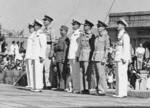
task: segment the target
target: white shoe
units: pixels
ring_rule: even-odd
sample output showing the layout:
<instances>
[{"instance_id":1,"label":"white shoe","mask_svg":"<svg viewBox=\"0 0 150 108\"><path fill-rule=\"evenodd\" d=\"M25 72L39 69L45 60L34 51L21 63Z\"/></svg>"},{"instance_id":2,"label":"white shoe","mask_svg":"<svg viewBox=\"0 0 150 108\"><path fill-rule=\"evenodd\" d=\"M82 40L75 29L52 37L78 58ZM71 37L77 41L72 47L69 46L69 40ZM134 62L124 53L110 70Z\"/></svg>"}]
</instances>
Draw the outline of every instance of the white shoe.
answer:
<instances>
[{"instance_id":1,"label":"white shoe","mask_svg":"<svg viewBox=\"0 0 150 108\"><path fill-rule=\"evenodd\" d=\"M67 87L66 92L71 93L73 92L73 89L72 88L68 88Z\"/></svg>"},{"instance_id":2,"label":"white shoe","mask_svg":"<svg viewBox=\"0 0 150 108\"><path fill-rule=\"evenodd\" d=\"M31 86L26 86L26 88L31 88Z\"/></svg>"},{"instance_id":3,"label":"white shoe","mask_svg":"<svg viewBox=\"0 0 150 108\"><path fill-rule=\"evenodd\" d=\"M128 96L115 95L112 96L118 98L124 98Z\"/></svg>"},{"instance_id":4,"label":"white shoe","mask_svg":"<svg viewBox=\"0 0 150 108\"><path fill-rule=\"evenodd\" d=\"M31 89L32 92L42 92L42 90L36 89L37 90Z\"/></svg>"}]
</instances>

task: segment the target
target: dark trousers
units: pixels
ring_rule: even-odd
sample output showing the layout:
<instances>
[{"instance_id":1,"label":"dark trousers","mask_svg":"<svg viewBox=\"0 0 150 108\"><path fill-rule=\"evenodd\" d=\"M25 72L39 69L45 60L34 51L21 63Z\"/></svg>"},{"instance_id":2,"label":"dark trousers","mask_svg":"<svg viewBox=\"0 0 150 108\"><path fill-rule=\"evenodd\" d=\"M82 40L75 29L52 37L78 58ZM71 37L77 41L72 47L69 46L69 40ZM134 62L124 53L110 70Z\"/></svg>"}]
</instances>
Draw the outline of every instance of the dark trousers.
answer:
<instances>
[{"instance_id":1,"label":"dark trousers","mask_svg":"<svg viewBox=\"0 0 150 108\"><path fill-rule=\"evenodd\" d=\"M72 83L74 92L75 91L80 91L80 71L79 62L78 62L74 60L70 60L70 69L71 67L70 72Z\"/></svg>"},{"instance_id":2,"label":"dark trousers","mask_svg":"<svg viewBox=\"0 0 150 108\"><path fill-rule=\"evenodd\" d=\"M81 90L88 90L89 88L89 87L88 78L87 80L88 76L87 77L88 73L87 70L88 72L88 66L89 62L87 61L81 61L80 64L81 71L80 74L80 80L81 84L80 82L81 88Z\"/></svg>"},{"instance_id":3,"label":"dark trousers","mask_svg":"<svg viewBox=\"0 0 150 108\"><path fill-rule=\"evenodd\" d=\"M65 89L65 78L64 67L64 63L60 62L57 62L57 70L58 68L57 75L57 83L58 83L57 87L63 89Z\"/></svg>"}]
</instances>

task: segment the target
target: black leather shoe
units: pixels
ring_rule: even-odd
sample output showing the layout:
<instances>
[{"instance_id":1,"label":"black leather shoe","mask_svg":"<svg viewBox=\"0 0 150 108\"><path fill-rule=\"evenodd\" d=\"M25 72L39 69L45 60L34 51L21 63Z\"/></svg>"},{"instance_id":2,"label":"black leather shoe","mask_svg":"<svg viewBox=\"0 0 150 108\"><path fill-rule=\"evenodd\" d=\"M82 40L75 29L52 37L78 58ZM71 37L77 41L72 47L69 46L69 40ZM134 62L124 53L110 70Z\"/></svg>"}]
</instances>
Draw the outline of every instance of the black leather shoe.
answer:
<instances>
[{"instance_id":1,"label":"black leather shoe","mask_svg":"<svg viewBox=\"0 0 150 108\"><path fill-rule=\"evenodd\" d=\"M103 93L96 93L96 96L105 96L107 94Z\"/></svg>"}]
</instances>

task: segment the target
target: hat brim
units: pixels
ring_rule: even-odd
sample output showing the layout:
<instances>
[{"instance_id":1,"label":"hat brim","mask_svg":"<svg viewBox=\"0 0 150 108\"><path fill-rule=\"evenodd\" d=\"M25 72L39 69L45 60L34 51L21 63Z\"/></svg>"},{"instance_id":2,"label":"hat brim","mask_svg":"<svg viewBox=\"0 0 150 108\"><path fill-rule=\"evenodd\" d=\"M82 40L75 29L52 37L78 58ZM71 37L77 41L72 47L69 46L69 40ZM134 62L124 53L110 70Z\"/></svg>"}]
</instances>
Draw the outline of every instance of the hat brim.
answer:
<instances>
[{"instance_id":1,"label":"hat brim","mask_svg":"<svg viewBox=\"0 0 150 108\"><path fill-rule=\"evenodd\" d=\"M43 21L47 21L46 20L50 22L54 21L52 20L54 19L43 18Z\"/></svg>"},{"instance_id":2,"label":"hat brim","mask_svg":"<svg viewBox=\"0 0 150 108\"><path fill-rule=\"evenodd\" d=\"M72 25L79 25L79 26L83 24L79 23L72 23Z\"/></svg>"},{"instance_id":3,"label":"hat brim","mask_svg":"<svg viewBox=\"0 0 150 108\"><path fill-rule=\"evenodd\" d=\"M37 23L35 23L34 26L41 26L42 27L44 25Z\"/></svg>"},{"instance_id":4,"label":"hat brim","mask_svg":"<svg viewBox=\"0 0 150 108\"><path fill-rule=\"evenodd\" d=\"M125 26L126 27L128 26L122 21L117 21L117 24L121 24Z\"/></svg>"},{"instance_id":5,"label":"hat brim","mask_svg":"<svg viewBox=\"0 0 150 108\"><path fill-rule=\"evenodd\" d=\"M42 20L44 21L48 19L44 18Z\"/></svg>"},{"instance_id":6,"label":"hat brim","mask_svg":"<svg viewBox=\"0 0 150 108\"><path fill-rule=\"evenodd\" d=\"M86 24L82 24L85 26L93 27L95 25Z\"/></svg>"}]
</instances>

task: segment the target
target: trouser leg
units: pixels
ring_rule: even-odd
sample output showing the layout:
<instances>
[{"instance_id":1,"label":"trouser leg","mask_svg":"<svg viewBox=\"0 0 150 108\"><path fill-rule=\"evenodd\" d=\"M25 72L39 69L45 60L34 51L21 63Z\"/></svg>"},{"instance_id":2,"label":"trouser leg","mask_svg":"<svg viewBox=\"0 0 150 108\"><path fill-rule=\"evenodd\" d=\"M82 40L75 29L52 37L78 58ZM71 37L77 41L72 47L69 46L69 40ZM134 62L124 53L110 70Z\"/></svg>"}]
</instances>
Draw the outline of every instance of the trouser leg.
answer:
<instances>
[{"instance_id":1,"label":"trouser leg","mask_svg":"<svg viewBox=\"0 0 150 108\"><path fill-rule=\"evenodd\" d=\"M71 79L72 77L73 90L76 91L80 91L80 73L79 62L75 62L77 61L73 62L71 65L73 66L71 66L72 70L72 74Z\"/></svg>"},{"instance_id":2,"label":"trouser leg","mask_svg":"<svg viewBox=\"0 0 150 108\"><path fill-rule=\"evenodd\" d=\"M27 60L27 75L28 87L29 85L32 89L33 87L33 67L32 60Z\"/></svg>"},{"instance_id":3,"label":"trouser leg","mask_svg":"<svg viewBox=\"0 0 150 108\"><path fill-rule=\"evenodd\" d=\"M47 87L51 86L50 81L50 68L51 62L47 57L44 64L44 68L45 72L44 71L45 82L44 80L46 87Z\"/></svg>"},{"instance_id":4,"label":"trouser leg","mask_svg":"<svg viewBox=\"0 0 150 108\"><path fill-rule=\"evenodd\" d=\"M40 90L43 89L43 63L40 63L39 60L34 60L34 69L33 73L34 87L35 91L36 89Z\"/></svg>"},{"instance_id":5,"label":"trouser leg","mask_svg":"<svg viewBox=\"0 0 150 108\"><path fill-rule=\"evenodd\" d=\"M80 74L81 72L80 77L81 75L80 80L81 84L80 82L81 86L81 90L88 90L88 86L87 75L86 75L88 67L88 62L84 61L80 63L81 65L81 69L82 67Z\"/></svg>"},{"instance_id":6,"label":"trouser leg","mask_svg":"<svg viewBox=\"0 0 150 108\"><path fill-rule=\"evenodd\" d=\"M30 79L30 69L31 71L30 67L31 69L30 65L31 61L30 63L31 60L27 60L26 64L26 68L27 72L26 70L27 80L27 85L30 86L31 86Z\"/></svg>"},{"instance_id":7,"label":"trouser leg","mask_svg":"<svg viewBox=\"0 0 150 108\"><path fill-rule=\"evenodd\" d=\"M64 70L63 63L59 63L60 73L60 87L61 89L65 89L65 79L64 81L65 77L64 74Z\"/></svg>"},{"instance_id":8,"label":"trouser leg","mask_svg":"<svg viewBox=\"0 0 150 108\"><path fill-rule=\"evenodd\" d=\"M90 69L91 67L90 72L88 78L89 76L89 84L90 82L89 87L91 89L95 89L96 87L96 74L95 70L96 72L95 65L92 61L90 64ZM93 67L94 67L94 68L93 69Z\"/></svg>"},{"instance_id":9,"label":"trouser leg","mask_svg":"<svg viewBox=\"0 0 150 108\"><path fill-rule=\"evenodd\" d=\"M30 78L30 82L31 86L30 84L31 88L33 88L33 60L30 61L29 70L30 68L29 74Z\"/></svg>"},{"instance_id":10,"label":"trouser leg","mask_svg":"<svg viewBox=\"0 0 150 108\"><path fill-rule=\"evenodd\" d=\"M98 85L98 90L99 90L104 93L106 92L107 86L106 78L105 71L105 65L101 64L101 62L97 62L96 65L97 70L98 80L97 79L98 83L97 81Z\"/></svg>"},{"instance_id":11,"label":"trouser leg","mask_svg":"<svg viewBox=\"0 0 150 108\"><path fill-rule=\"evenodd\" d=\"M118 62L118 64L117 69L118 67L117 72L117 78L116 76L117 80L117 90L116 93L117 91L117 95L122 96L127 96L127 90L128 82L127 75L128 63L123 64L122 62Z\"/></svg>"},{"instance_id":12,"label":"trouser leg","mask_svg":"<svg viewBox=\"0 0 150 108\"><path fill-rule=\"evenodd\" d=\"M85 86L84 73L85 69L84 68L83 61L81 61L80 64L80 77L81 81L80 79L80 84L81 88L80 86L81 91L84 90L85 90Z\"/></svg>"}]
</instances>

